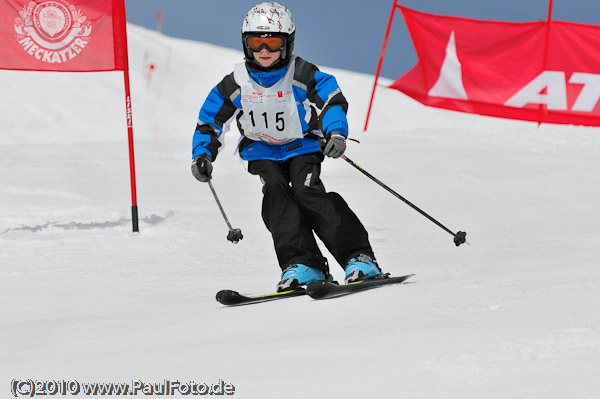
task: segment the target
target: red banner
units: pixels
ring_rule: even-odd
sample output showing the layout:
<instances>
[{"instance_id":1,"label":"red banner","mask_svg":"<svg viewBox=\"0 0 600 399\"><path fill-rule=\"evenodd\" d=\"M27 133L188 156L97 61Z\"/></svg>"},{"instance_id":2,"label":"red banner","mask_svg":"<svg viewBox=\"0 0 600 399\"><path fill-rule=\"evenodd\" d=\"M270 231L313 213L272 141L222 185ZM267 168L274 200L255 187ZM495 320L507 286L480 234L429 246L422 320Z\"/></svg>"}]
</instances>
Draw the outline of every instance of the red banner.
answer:
<instances>
[{"instance_id":1,"label":"red banner","mask_svg":"<svg viewBox=\"0 0 600 399\"><path fill-rule=\"evenodd\" d=\"M476 20L463 18L432 15L401 7L419 59L415 67L397 80L390 87L399 90L426 105L453 110L484 115L540 122L600 126L600 26L571 23L563 21L515 23Z\"/></svg>"},{"instance_id":2,"label":"red banner","mask_svg":"<svg viewBox=\"0 0 600 399\"><path fill-rule=\"evenodd\" d=\"M126 39L126 26L124 0L0 0L0 48L2 52L0 59L0 69L79 72L121 70L128 70Z\"/></svg>"}]
</instances>

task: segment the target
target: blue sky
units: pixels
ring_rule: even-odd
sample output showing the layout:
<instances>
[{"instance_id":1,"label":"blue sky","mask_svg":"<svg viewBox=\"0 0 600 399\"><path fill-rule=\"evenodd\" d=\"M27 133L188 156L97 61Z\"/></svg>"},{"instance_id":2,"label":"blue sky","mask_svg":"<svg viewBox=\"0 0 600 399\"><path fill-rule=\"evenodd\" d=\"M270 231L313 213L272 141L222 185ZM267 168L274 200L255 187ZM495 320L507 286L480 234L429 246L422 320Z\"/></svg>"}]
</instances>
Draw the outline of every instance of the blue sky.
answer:
<instances>
[{"instance_id":1,"label":"blue sky","mask_svg":"<svg viewBox=\"0 0 600 399\"><path fill-rule=\"evenodd\" d=\"M375 72L393 0L293 0L280 2L290 9L294 17L297 29L295 51L304 58L316 64L371 74ZM170 36L196 40L241 50L241 26L244 15L252 6L261 1L253 0L125 0L128 21L149 28L156 28L158 10L163 12L163 33ZM546 19L549 0L401 0L400 4L413 9L436 14L460 16L471 18L522 22ZM396 12L381 75L395 80L417 63L411 41L400 13ZM553 19L600 25L600 0L554 0Z\"/></svg>"}]
</instances>

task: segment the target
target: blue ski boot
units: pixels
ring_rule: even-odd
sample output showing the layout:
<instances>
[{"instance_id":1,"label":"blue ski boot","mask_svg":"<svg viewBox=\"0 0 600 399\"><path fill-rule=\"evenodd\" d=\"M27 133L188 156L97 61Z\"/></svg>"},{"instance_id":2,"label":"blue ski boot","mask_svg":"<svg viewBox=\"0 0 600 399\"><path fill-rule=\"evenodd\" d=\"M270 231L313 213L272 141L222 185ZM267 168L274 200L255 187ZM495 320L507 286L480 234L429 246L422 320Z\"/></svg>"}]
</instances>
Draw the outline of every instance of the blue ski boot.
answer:
<instances>
[{"instance_id":1,"label":"blue ski boot","mask_svg":"<svg viewBox=\"0 0 600 399\"><path fill-rule=\"evenodd\" d=\"M284 270L280 281L277 286L277 291L280 292L296 288L303 285L307 285L312 282L318 280L326 280L327 277L323 271L316 268L314 268L301 264L293 264Z\"/></svg>"},{"instance_id":2,"label":"blue ski boot","mask_svg":"<svg viewBox=\"0 0 600 399\"><path fill-rule=\"evenodd\" d=\"M381 270L378 266L375 260L374 260L369 256L362 254L352 259L351 258L345 270L346 274L345 280L344 280L346 284L359 281L373 278L381 274Z\"/></svg>"}]
</instances>

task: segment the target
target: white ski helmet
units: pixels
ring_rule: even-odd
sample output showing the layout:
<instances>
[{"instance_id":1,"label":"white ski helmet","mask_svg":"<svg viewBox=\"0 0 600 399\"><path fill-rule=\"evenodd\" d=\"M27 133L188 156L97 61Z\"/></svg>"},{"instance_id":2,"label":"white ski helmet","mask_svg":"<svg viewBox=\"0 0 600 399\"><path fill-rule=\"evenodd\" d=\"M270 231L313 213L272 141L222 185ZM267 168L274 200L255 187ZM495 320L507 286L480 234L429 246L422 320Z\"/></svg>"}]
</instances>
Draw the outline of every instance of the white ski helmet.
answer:
<instances>
[{"instance_id":1,"label":"white ski helmet","mask_svg":"<svg viewBox=\"0 0 600 399\"><path fill-rule=\"evenodd\" d=\"M276 2L263 2L252 7L245 17L242 26L242 42L246 61L254 62L253 52L248 45L247 41L248 37L282 37L284 42L281 48L281 55L280 60L273 64L278 66L289 61L293 51L295 35L295 26L293 18L290 11L284 6Z\"/></svg>"}]
</instances>

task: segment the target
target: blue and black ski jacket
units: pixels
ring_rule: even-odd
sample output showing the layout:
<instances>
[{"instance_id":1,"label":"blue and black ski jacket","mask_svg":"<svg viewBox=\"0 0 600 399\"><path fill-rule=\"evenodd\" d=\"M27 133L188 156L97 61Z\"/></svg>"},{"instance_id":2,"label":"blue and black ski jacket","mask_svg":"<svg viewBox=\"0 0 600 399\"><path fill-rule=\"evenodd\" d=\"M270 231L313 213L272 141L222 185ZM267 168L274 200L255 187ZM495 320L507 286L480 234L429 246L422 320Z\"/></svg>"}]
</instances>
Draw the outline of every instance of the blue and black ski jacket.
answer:
<instances>
[{"instance_id":1,"label":"blue and black ski jacket","mask_svg":"<svg viewBox=\"0 0 600 399\"><path fill-rule=\"evenodd\" d=\"M237 113L238 126L242 137L239 143L238 150L242 159L249 161L263 159L282 161L298 155L319 151L319 139L333 132L348 136L347 110L348 104L333 76L322 72L314 65L296 56L295 61L295 71L292 86L304 137L285 144L272 144L265 142L252 140L244 136L243 129L239 122L239 117L242 111L240 86L236 83L233 72L226 76L210 93L202 106L193 139L193 158L206 154L214 161L222 144L220 140L227 131L230 122ZM264 87L270 87L284 77L287 71L287 67L271 72L258 71L248 68L251 78Z\"/></svg>"}]
</instances>

